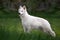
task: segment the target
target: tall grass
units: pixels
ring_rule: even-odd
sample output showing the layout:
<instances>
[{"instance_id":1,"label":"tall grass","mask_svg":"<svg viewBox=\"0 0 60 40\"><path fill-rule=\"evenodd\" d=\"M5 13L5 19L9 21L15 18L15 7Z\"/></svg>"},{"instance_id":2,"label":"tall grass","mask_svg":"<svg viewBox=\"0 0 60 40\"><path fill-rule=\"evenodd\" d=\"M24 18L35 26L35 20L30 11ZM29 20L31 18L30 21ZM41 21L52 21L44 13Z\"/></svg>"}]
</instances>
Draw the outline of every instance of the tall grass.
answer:
<instances>
[{"instance_id":1,"label":"tall grass","mask_svg":"<svg viewBox=\"0 0 60 40\"><path fill-rule=\"evenodd\" d=\"M38 30L33 30L30 34L26 33L23 32L23 29L20 18L19 19L18 13L10 11L0 11L0 40L60 40L60 18L56 17L50 17L52 16L48 17L48 15L44 14L40 14L41 17L43 17L47 19L50 23L52 27L52 28L56 33L56 37L55 38L42 32ZM37 16L38 15L39 16L38 14L34 14L33 12L33 15ZM58 13L58 12L57 11L57 13ZM53 16L54 16L54 15L53 14ZM58 15L57 14L57 16L58 16Z\"/></svg>"}]
</instances>

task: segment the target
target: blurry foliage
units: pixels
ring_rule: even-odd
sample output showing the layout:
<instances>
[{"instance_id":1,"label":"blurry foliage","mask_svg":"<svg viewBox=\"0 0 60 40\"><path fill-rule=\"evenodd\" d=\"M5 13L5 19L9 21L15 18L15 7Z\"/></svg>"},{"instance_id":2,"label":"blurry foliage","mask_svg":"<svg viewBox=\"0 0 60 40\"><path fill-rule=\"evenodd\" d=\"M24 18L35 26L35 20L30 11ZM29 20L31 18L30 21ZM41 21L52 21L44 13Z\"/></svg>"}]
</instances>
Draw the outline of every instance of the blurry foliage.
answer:
<instances>
[{"instance_id":1,"label":"blurry foliage","mask_svg":"<svg viewBox=\"0 0 60 40\"><path fill-rule=\"evenodd\" d=\"M34 11L44 11L53 12L57 9L59 9L60 11L60 0L0 0L0 9L8 9L13 10L17 10L19 6L23 4L27 6L29 12Z\"/></svg>"}]
</instances>

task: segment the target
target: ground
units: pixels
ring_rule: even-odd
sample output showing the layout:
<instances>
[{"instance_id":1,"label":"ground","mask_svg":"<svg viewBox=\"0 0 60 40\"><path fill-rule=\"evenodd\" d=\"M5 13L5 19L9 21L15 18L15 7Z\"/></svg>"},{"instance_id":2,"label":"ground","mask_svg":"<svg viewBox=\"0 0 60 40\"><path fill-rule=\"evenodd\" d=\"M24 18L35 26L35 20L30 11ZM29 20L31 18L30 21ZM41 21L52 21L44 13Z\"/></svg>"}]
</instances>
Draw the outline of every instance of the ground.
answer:
<instances>
[{"instance_id":1,"label":"ground","mask_svg":"<svg viewBox=\"0 0 60 40\"><path fill-rule=\"evenodd\" d=\"M33 30L30 34L26 33L23 32L23 30L20 18L19 17L17 12L6 10L0 10L0 40L60 40L60 17L59 19L60 15L60 13L59 15L60 11L54 12L56 14L47 14L48 12L46 14L41 12L41 15L39 11L37 14L32 13L31 15L42 17L46 19L50 22L52 28L55 32L56 33L56 37L55 38L42 32L38 30Z\"/></svg>"}]
</instances>

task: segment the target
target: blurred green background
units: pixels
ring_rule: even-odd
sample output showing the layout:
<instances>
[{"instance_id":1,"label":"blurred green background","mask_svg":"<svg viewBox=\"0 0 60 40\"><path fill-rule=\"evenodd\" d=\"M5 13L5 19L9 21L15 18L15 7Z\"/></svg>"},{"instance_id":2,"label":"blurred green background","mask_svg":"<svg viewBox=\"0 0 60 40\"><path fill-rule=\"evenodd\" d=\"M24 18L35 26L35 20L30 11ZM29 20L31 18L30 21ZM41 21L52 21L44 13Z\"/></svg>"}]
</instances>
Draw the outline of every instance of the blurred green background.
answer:
<instances>
[{"instance_id":1,"label":"blurred green background","mask_svg":"<svg viewBox=\"0 0 60 40\"><path fill-rule=\"evenodd\" d=\"M60 40L60 0L0 0L0 40ZM28 11L30 15L32 15L40 17L47 19L50 23L52 28L55 32L56 33L56 37L55 38L42 32L38 30L32 30L32 32L30 34L26 33L23 32L22 23L21 25L21 20L18 13L18 7L21 5L26 5L27 7L27 11Z\"/></svg>"}]
</instances>

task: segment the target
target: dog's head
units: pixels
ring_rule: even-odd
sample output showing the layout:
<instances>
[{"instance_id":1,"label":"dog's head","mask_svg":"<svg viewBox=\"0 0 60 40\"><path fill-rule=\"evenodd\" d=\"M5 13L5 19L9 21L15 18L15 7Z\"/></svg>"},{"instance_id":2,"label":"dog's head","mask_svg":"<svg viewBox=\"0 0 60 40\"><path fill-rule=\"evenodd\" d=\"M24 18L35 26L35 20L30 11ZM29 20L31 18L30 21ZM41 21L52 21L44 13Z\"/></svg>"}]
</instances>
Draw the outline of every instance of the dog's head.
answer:
<instances>
[{"instance_id":1,"label":"dog's head","mask_svg":"<svg viewBox=\"0 0 60 40\"><path fill-rule=\"evenodd\" d=\"M25 6L20 6L18 10L18 11L21 15L25 13L26 11L26 6L24 5Z\"/></svg>"}]
</instances>

